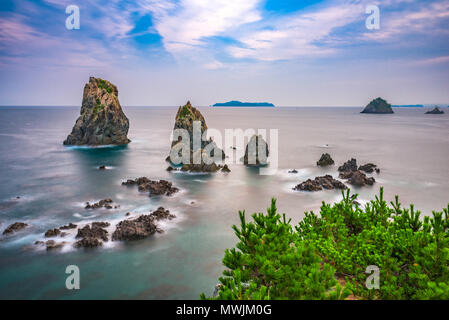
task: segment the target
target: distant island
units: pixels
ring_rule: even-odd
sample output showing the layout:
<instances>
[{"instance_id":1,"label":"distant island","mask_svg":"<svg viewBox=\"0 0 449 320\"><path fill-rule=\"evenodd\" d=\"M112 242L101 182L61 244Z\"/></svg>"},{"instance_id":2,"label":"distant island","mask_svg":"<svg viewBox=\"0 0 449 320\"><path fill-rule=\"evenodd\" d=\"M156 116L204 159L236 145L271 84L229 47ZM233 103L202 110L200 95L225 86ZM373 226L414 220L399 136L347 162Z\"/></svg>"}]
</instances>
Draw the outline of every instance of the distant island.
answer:
<instances>
[{"instance_id":1,"label":"distant island","mask_svg":"<svg viewBox=\"0 0 449 320\"><path fill-rule=\"evenodd\" d=\"M274 104L266 102L250 102L232 101L228 101L230 102L220 103L216 103L212 106L215 107L275 107Z\"/></svg>"},{"instance_id":2,"label":"distant island","mask_svg":"<svg viewBox=\"0 0 449 320\"><path fill-rule=\"evenodd\" d=\"M391 107L398 108L402 108L400 107L407 108L423 108L424 106L425 105L417 104L415 105L394 105Z\"/></svg>"}]
</instances>

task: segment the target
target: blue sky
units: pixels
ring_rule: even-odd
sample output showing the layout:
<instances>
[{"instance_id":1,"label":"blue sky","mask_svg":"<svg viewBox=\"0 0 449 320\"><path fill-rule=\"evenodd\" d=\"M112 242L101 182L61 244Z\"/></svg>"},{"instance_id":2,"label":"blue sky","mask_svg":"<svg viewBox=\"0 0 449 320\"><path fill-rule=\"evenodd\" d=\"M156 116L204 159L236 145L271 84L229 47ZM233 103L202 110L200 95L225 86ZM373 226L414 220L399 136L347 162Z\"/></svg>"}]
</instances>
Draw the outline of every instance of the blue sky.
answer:
<instances>
[{"instance_id":1,"label":"blue sky","mask_svg":"<svg viewBox=\"0 0 449 320\"><path fill-rule=\"evenodd\" d=\"M371 99L381 96L394 104L449 103L449 0L386 0L382 1L366 0L163 0L106 1L82 0L2 0L0 4L0 105L80 105L83 86L90 76L98 76L109 80L118 86L121 105L179 105L190 99L195 105L207 105L228 100L269 101L282 106L365 106ZM380 8L380 30L369 30L365 27L366 7L374 4ZM76 4L80 9L80 30L67 30L65 7Z\"/></svg>"}]
</instances>

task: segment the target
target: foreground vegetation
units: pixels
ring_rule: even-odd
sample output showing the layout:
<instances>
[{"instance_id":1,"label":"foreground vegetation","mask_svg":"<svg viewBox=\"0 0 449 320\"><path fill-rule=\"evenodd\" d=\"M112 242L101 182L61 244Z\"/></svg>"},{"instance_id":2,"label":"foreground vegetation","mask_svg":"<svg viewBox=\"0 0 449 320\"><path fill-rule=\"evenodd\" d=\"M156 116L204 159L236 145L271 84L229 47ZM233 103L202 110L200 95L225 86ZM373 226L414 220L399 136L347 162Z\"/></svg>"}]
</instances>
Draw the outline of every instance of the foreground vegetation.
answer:
<instances>
[{"instance_id":1,"label":"foreground vegetation","mask_svg":"<svg viewBox=\"0 0 449 320\"><path fill-rule=\"evenodd\" d=\"M409 208L402 208L398 198L389 205L383 198L383 188L379 195L363 207L359 206L356 202L357 195L350 195L349 191L343 192L343 200L332 205L323 203L319 215L312 213L306 213L304 219L294 228L284 214L277 214L276 200L272 198L271 207L267 209L267 214L259 213L252 215L253 221L248 223L244 212L239 212L241 223L240 227L232 226L239 241L235 248L225 251L223 263L227 268L220 279L219 290L216 299L244 300L249 299L423 299L449 299L449 206L441 212L433 212L431 217L420 218L421 213L415 210L412 204ZM366 272L368 266L377 266L379 270L379 289L368 289L366 282L370 274ZM202 293L201 298L207 298Z\"/></svg>"}]
</instances>

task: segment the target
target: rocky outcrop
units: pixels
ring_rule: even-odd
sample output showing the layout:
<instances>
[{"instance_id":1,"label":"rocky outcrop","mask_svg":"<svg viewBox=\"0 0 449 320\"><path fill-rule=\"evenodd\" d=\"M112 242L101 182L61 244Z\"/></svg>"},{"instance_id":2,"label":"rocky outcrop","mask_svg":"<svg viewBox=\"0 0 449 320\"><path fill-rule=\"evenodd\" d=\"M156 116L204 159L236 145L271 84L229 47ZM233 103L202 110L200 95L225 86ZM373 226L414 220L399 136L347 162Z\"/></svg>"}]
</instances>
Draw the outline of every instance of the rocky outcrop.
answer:
<instances>
[{"instance_id":1,"label":"rocky outcrop","mask_svg":"<svg viewBox=\"0 0 449 320\"><path fill-rule=\"evenodd\" d=\"M176 216L171 214L170 214L169 210L164 209L163 207L159 207L156 211L153 212L148 215L142 215L135 219L121 221L121 222L117 224L116 229L112 236L112 241L129 241L140 240L146 238L151 235L155 234L156 232L160 233L164 231L157 226L157 221L164 219L172 220Z\"/></svg>"},{"instance_id":2,"label":"rocky outcrop","mask_svg":"<svg viewBox=\"0 0 449 320\"><path fill-rule=\"evenodd\" d=\"M372 185L375 183L375 179L372 177L367 178L366 174L359 170L355 171L351 171L345 172L340 174L340 178L344 179L348 179L348 183L355 186L360 187L367 185Z\"/></svg>"},{"instance_id":3,"label":"rocky outcrop","mask_svg":"<svg viewBox=\"0 0 449 320\"><path fill-rule=\"evenodd\" d=\"M49 229L49 230L45 232L44 236L47 237L55 237L61 234L61 231L58 229Z\"/></svg>"},{"instance_id":4,"label":"rocky outcrop","mask_svg":"<svg viewBox=\"0 0 449 320\"><path fill-rule=\"evenodd\" d=\"M245 154L243 158L243 163L247 166L252 166L256 167L263 166L267 165L268 163L269 150L268 145L261 135L253 135L249 141L245 149Z\"/></svg>"},{"instance_id":5,"label":"rocky outcrop","mask_svg":"<svg viewBox=\"0 0 449 320\"><path fill-rule=\"evenodd\" d=\"M114 201L109 198L105 198L107 199L100 200L99 202L92 204L91 204L88 202L86 202L85 210L86 209L96 209L101 208L103 207L107 209L111 209L113 208L111 204Z\"/></svg>"},{"instance_id":6,"label":"rocky outcrop","mask_svg":"<svg viewBox=\"0 0 449 320\"><path fill-rule=\"evenodd\" d=\"M155 181L157 180L151 180L146 177L141 177L134 180L128 180L122 183L122 185L132 186L137 185L139 191L143 192L148 191L150 197L155 196L164 195L169 196L179 191L179 189L173 186L171 182L164 180Z\"/></svg>"},{"instance_id":7,"label":"rocky outcrop","mask_svg":"<svg viewBox=\"0 0 449 320\"><path fill-rule=\"evenodd\" d=\"M374 173L372 172L376 171L376 173L380 173L380 169L377 166L377 165L370 163L363 165L358 168L358 170L362 171L366 173Z\"/></svg>"},{"instance_id":8,"label":"rocky outcrop","mask_svg":"<svg viewBox=\"0 0 449 320\"><path fill-rule=\"evenodd\" d=\"M380 98L377 98L369 103L361 113L376 114L393 114L394 112L392 108L391 104L387 103L384 99Z\"/></svg>"},{"instance_id":9,"label":"rocky outcrop","mask_svg":"<svg viewBox=\"0 0 449 320\"><path fill-rule=\"evenodd\" d=\"M27 227L28 225L28 224L21 222L16 222L10 225L3 231L3 235L11 234L21 230Z\"/></svg>"},{"instance_id":10,"label":"rocky outcrop","mask_svg":"<svg viewBox=\"0 0 449 320\"><path fill-rule=\"evenodd\" d=\"M71 133L64 142L64 145L89 145L93 146L100 145L120 145L129 143L130 141L127 137L129 126L129 120L123 112L118 99L118 92L117 87L108 81L98 78L90 77L89 82L85 85L80 115L75 124Z\"/></svg>"},{"instance_id":11,"label":"rocky outcrop","mask_svg":"<svg viewBox=\"0 0 449 320\"><path fill-rule=\"evenodd\" d=\"M347 189L346 185L340 181L335 179L330 175L326 175L326 176L317 177L313 180L309 179L305 181L293 188L293 190L298 191L320 191L324 189L328 190L337 189Z\"/></svg>"},{"instance_id":12,"label":"rocky outcrop","mask_svg":"<svg viewBox=\"0 0 449 320\"><path fill-rule=\"evenodd\" d=\"M380 174L380 170L376 165L372 163L368 163L359 167L357 165L357 161L353 158L342 165L337 169L340 171L339 178L343 179L347 179L349 184L360 187L367 185L372 185L375 183L375 179L372 177L367 177L364 172L368 173L372 173L375 171Z\"/></svg>"},{"instance_id":13,"label":"rocky outcrop","mask_svg":"<svg viewBox=\"0 0 449 320\"><path fill-rule=\"evenodd\" d=\"M425 114L444 114L444 111L441 110L437 107L433 108L435 109L426 112Z\"/></svg>"},{"instance_id":14,"label":"rocky outcrop","mask_svg":"<svg viewBox=\"0 0 449 320\"><path fill-rule=\"evenodd\" d=\"M317 160L317 166L321 166L322 167L327 166L334 165L335 162L334 161L328 153L324 153L319 160L318 162Z\"/></svg>"},{"instance_id":15,"label":"rocky outcrop","mask_svg":"<svg viewBox=\"0 0 449 320\"><path fill-rule=\"evenodd\" d=\"M70 224L62 226L58 229L62 230L66 230L75 229L77 228L77 225L72 223L68 223Z\"/></svg>"},{"instance_id":16,"label":"rocky outcrop","mask_svg":"<svg viewBox=\"0 0 449 320\"><path fill-rule=\"evenodd\" d=\"M45 242L47 252L48 251L57 249L61 249L66 243L67 242L57 242L53 240L49 240ZM38 244L40 244L39 242Z\"/></svg>"},{"instance_id":17,"label":"rocky outcrop","mask_svg":"<svg viewBox=\"0 0 449 320\"><path fill-rule=\"evenodd\" d=\"M95 247L103 245L103 241L108 242L108 231L103 228L110 226L110 224L106 222L94 222L90 225L87 225L82 228L78 229L77 233L76 238L82 238L75 243L75 247L79 248L82 247Z\"/></svg>"},{"instance_id":18,"label":"rocky outcrop","mask_svg":"<svg viewBox=\"0 0 449 320\"><path fill-rule=\"evenodd\" d=\"M227 173L231 172L231 171L226 163L222 168L221 171Z\"/></svg>"},{"instance_id":19,"label":"rocky outcrop","mask_svg":"<svg viewBox=\"0 0 449 320\"><path fill-rule=\"evenodd\" d=\"M357 163L356 159L352 158L352 159L346 162L341 166L338 169L339 172L346 172L357 171L358 167L357 168Z\"/></svg>"},{"instance_id":20,"label":"rocky outcrop","mask_svg":"<svg viewBox=\"0 0 449 320\"><path fill-rule=\"evenodd\" d=\"M216 156L222 161L225 157L223 150L219 149L213 140L204 141L200 138L207 135L207 125L203 116L200 111L191 105L190 100L183 106L179 107L175 120L175 124L173 130L181 129L185 130L188 134L189 141L182 140L182 137L174 138L171 144L171 148L170 153L166 160L176 165L190 165L185 167L183 171L190 171L201 172L202 169L207 169L207 172L213 172L210 167L216 152L220 153ZM172 155L177 155L182 158L182 150L188 150L189 161L177 161L176 159L172 159ZM194 144L194 136L198 138L198 145ZM194 126L197 122L198 127Z\"/></svg>"}]
</instances>

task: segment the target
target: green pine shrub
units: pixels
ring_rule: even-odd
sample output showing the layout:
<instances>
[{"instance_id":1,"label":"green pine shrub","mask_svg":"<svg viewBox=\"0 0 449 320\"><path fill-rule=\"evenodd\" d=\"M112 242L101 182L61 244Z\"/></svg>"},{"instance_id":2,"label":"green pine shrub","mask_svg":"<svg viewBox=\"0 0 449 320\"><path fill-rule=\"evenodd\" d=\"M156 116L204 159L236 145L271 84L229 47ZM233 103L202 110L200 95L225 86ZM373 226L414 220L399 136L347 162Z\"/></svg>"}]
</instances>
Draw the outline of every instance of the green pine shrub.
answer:
<instances>
[{"instance_id":1,"label":"green pine shrub","mask_svg":"<svg viewBox=\"0 0 449 320\"><path fill-rule=\"evenodd\" d=\"M342 191L343 200L332 205L323 202L319 216L311 212L306 212L302 221L294 228L286 217L277 213L276 200L272 199L271 207L267 209L267 214L260 213L252 215L253 221L247 223L244 211L240 213L241 227L233 226L234 231L239 240L235 248L226 250L223 262L226 268L219 280L220 286L217 299L245 300L250 299L346 299L350 294L357 299L449 299L449 205L441 212L433 212L431 217L421 218L421 212L415 210L413 204L408 208L402 208L397 197L389 206L383 197L382 187L379 195L362 208L356 204L357 195L350 195L349 191ZM376 265L380 270L379 289L368 289L365 283L369 274L365 273L367 266ZM202 293L201 298L207 298Z\"/></svg>"}]
</instances>

